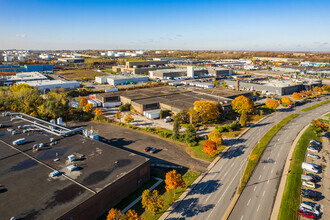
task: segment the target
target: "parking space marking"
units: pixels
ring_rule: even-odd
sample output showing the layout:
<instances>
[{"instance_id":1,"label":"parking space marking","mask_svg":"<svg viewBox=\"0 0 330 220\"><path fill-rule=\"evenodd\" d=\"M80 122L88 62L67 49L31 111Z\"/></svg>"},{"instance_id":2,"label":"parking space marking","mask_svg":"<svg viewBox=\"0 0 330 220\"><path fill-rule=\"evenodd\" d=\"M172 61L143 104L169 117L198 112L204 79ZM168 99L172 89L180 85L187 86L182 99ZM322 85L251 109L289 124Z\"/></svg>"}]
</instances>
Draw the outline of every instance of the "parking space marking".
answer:
<instances>
[{"instance_id":1,"label":"parking space marking","mask_svg":"<svg viewBox=\"0 0 330 220\"><path fill-rule=\"evenodd\" d=\"M264 190L262 197L263 195L264 197L265 192Z\"/></svg>"},{"instance_id":2,"label":"parking space marking","mask_svg":"<svg viewBox=\"0 0 330 220\"><path fill-rule=\"evenodd\" d=\"M256 189L256 185L254 188L254 192Z\"/></svg>"},{"instance_id":3,"label":"parking space marking","mask_svg":"<svg viewBox=\"0 0 330 220\"><path fill-rule=\"evenodd\" d=\"M260 207L260 204L259 204L257 209L257 213Z\"/></svg>"},{"instance_id":4,"label":"parking space marking","mask_svg":"<svg viewBox=\"0 0 330 220\"><path fill-rule=\"evenodd\" d=\"M247 204L248 207L249 205L251 200L250 198Z\"/></svg>"},{"instance_id":5,"label":"parking space marking","mask_svg":"<svg viewBox=\"0 0 330 220\"><path fill-rule=\"evenodd\" d=\"M259 177L259 181L261 178L261 174Z\"/></svg>"}]
</instances>

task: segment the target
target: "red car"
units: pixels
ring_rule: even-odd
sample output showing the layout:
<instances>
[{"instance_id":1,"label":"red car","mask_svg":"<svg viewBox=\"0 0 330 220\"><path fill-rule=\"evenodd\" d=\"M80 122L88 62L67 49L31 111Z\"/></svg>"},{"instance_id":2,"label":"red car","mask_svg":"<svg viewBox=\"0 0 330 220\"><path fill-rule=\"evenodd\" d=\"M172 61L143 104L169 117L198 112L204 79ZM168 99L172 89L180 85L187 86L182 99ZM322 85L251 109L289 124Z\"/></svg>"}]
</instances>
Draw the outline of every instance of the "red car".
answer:
<instances>
[{"instance_id":1,"label":"red car","mask_svg":"<svg viewBox=\"0 0 330 220\"><path fill-rule=\"evenodd\" d=\"M143 150L146 152L149 152L152 148L151 147L147 147Z\"/></svg>"},{"instance_id":2,"label":"red car","mask_svg":"<svg viewBox=\"0 0 330 220\"><path fill-rule=\"evenodd\" d=\"M300 215L307 218L314 219L316 218L314 214L312 212L301 210L299 210L298 214L299 212L299 216Z\"/></svg>"}]
</instances>

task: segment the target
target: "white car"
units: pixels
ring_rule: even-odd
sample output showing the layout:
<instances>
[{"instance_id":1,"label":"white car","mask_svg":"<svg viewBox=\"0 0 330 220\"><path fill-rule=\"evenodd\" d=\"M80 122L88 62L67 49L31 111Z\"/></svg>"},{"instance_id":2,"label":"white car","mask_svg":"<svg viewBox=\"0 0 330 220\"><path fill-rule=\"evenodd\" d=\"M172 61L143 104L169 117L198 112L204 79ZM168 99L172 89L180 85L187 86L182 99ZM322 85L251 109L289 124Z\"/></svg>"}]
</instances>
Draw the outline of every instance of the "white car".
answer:
<instances>
[{"instance_id":1,"label":"white car","mask_svg":"<svg viewBox=\"0 0 330 220\"><path fill-rule=\"evenodd\" d=\"M313 145L313 144L316 145L321 145L321 142L314 139L311 139L309 143Z\"/></svg>"},{"instance_id":2,"label":"white car","mask_svg":"<svg viewBox=\"0 0 330 220\"><path fill-rule=\"evenodd\" d=\"M315 159L320 159L320 157L319 156L312 153L308 153L307 156Z\"/></svg>"},{"instance_id":3,"label":"white car","mask_svg":"<svg viewBox=\"0 0 330 220\"><path fill-rule=\"evenodd\" d=\"M302 185L308 187L308 188L312 188L315 189L315 183L308 181L302 181Z\"/></svg>"},{"instance_id":4,"label":"white car","mask_svg":"<svg viewBox=\"0 0 330 220\"><path fill-rule=\"evenodd\" d=\"M307 148L308 151L315 152L319 152L320 151L319 148L310 146L310 147Z\"/></svg>"},{"instance_id":5,"label":"white car","mask_svg":"<svg viewBox=\"0 0 330 220\"><path fill-rule=\"evenodd\" d=\"M157 150L158 149L154 147L148 152L153 153L155 153Z\"/></svg>"},{"instance_id":6,"label":"white car","mask_svg":"<svg viewBox=\"0 0 330 220\"><path fill-rule=\"evenodd\" d=\"M308 204L304 202L303 201L300 205L300 210L303 210L308 211L313 213L317 216L321 215L320 214L320 212L319 209L320 207L317 203L316 205Z\"/></svg>"}]
</instances>

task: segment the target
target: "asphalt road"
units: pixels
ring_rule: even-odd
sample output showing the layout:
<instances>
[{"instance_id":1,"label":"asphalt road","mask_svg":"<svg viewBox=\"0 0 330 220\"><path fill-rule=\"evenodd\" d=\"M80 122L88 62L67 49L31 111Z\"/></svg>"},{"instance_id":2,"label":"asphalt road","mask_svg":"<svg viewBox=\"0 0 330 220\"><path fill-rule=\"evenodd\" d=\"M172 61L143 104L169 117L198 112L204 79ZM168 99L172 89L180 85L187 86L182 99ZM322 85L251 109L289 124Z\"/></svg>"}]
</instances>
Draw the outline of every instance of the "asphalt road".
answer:
<instances>
[{"instance_id":1,"label":"asphalt road","mask_svg":"<svg viewBox=\"0 0 330 220\"><path fill-rule=\"evenodd\" d=\"M271 214L277 191L281 178L286 159L291 146L301 129L311 122L311 120L324 114L330 110L330 103L329 103L308 112L299 112L300 116L294 119L287 124L275 135L267 146L254 172L241 195L232 212L229 219L237 219L241 220L248 219L269 219Z\"/></svg>"},{"instance_id":2,"label":"asphalt road","mask_svg":"<svg viewBox=\"0 0 330 220\"><path fill-rule=\"evenodd\" d=\"M281 111L268 117L257 125L253 127L239 139L229 143L229 149L224 153L222 158L215 165L196 186L191 186L194 188L190 192L170 214L166 219L221 219L235 194L241 178L243 170L246 164L249 154L260 138L272 127L281 120L294 112L294 110L287 111L284 109ZM296 111L308 107L309 103L298 107ZM316 104L317 102L312 103Z\"/></svg>"}]
</instances>

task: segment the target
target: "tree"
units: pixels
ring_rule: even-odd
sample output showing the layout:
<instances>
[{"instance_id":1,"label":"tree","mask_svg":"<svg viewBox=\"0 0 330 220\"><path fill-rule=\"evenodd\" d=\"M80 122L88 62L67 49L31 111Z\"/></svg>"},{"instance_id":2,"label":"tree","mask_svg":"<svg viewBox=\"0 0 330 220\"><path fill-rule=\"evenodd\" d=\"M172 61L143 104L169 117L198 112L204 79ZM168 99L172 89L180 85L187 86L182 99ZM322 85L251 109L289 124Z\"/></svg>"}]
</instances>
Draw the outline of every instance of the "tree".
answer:
<instances>
[{"instance_id":1,"label":"tree","mask_svg":"<svg viewBox=\"0 0 330 220\"><path fill-rule=\"evenodd\" d=\"M312 94L312 90L308 90L306 93L307 96L311 96Z\"/></svg>"},{"instance_id":2,"label":"tree","mask_svg":"<svg viewBox=\"0 0 330 220\"><path fill-rule=\"evenodd\" d=\"M167 192L174 190L174 194L173 201L175 197L175 190L179 187L183 188L185 187L185 183L182 178L181 174L177 173L177 171L175 170L173 170L166 173L165 184L166 184L165 188Z\"/></svg>"},{"instance_id":3,"label":"tree","mask_svg":"<svg viewBox=\"0 0 330 220\"><path fill-rule=\"evenodd\" d=\"M178 116L176 116L174 117L173 130L173 135L174 137L178 137L180 128L181 127L180 124L180 120Z\"/></svg>"},{"instance_id":4,"label":"tree","mask_svg":"<svg viewBox=\"0 0 330 220\"><path fill-rule=\"evenodd\" d=\"M199 118L198 113L194 108L190 108L188 113L190 118L190 124L195 124L197 123Z\"/></svg>"},{"instance_id":5,"label":"tree","mask_svg":"<svg viewBox=\"0 0 330 220\"><path fill-rule=\"evenodd\" d=\"M284 96L283 98L282 96L281 102L285 104L291 104L292 102L290 98L286 96Z\"/></svg>"},{"instance_id":6,"label":"tree","mask_svg":"<svg viewBox=\"0 0 330 220\"><path fill-rule=\"evenodd\" d=\"M220 115L218 108L214 102L206 101L195 101L194 104L194 108L197 113L197 115L201 118L203 123L205 123L209 121L216 120Z\"/></svg>"},{"instance_id":7,"label":"tree","mask_svg":"<svg viewBox=\"0 0 330 220\"><path fill-rule=\"evenodd\" d=\"M320 119L315 119L317 120L312 120L312 125L313 129L316 134L321 134L319 133L324 132L328 131L329 127L329 125Z\"/></svg>"},{"instance_id":8,"label":"tree","mask_svg":"<svg viewBox=\"0 0 330 220\"><path fill-rule=\"evenodd\" d=\"M216 80L214 80L213 83L214 87L218 87L219 86L219 82Z\"/></svg>"},{"instance_id":9,"label":"tree","mask_svg":"<svg viewBox=\"0 0 330 220\"><path fill-rule=\"evenodd\" d=\"M240 117L240 118L239 122L242 127L245 126L248 118L246 112L243 112Z\"/></svg>"},{"instance_id":10,"label":"tree","mask_svg":"<svg viewBox=\"0 0 330 220\"><path fill-rule=\"evenodd\" d=\"M213 141L216 145L218 148L222 143L222 137L221 132L217 129L215 128L208 136L209 140Z\"/></svg>"},{"instance_id":11,"label":"tree","mask_svg":"<svg viewBox=\"0 0 330 220\"><path fill-rule=\"evenodd\" d=\"M118 111L115 115L116 120L117 119L121 119L121 113Z\"/></svg>"},{"instance_id":12,"label":"tree","mask_svg":"<svg viewBox=\"0 0 330 220\"><path fill-rule=\"evenodd\" d=\"M330 85L323 85L322 88L324 91L329 92L330 92Z\"/></svg>"},{"instance_id":13,"label":"tree","mask_svg":"<svg viewBox=\"0 0 330 220\"><path fill-rule=\"evenodd\" d=\"M90 103L84 106L84 111L88 113L91 113L93 111L94 107L92 103Z\"/></svg>"},{"instance_id":14,"label":"tree","mask_svg":"<svg viewBox=\"0 0 330 220\"><path fill-rule=\"evenodd\" d=\"M207 140L203 146L203 149L206 154L212 155L212 156L216 154L217 150L217 145L214 141L210 140Z\"/></svg>"},{"instance_id":15,"label":"tree","mask_svg":"<svg viewBox=\"0 0 330 220\"><path fill-rule=\"evenodd\" d=\"M121 211L114 208L113 208L108 212L107 219L108 220L119 220L121 218L122 214L119 212Z\"/></svg>"},{"instance_id":16,"label":"tree","mask_svg":"<svg viewBox=\"0 0 330 220\"><path fill-rule=\"evenodd\" d=\"M196 132L194 127L190 124L189 124L186 129L185 132L185 139L187 143L192 143L196 141Z\"/></svg>"},{"instance_id":17,"label":"tree","mask_svg":"<svg viewBox=\"0 0 330 220\"><path fill-rule=\"evenodd\" d=\"M254 112L255 111L254 104L252 100L242 95L240 96L235 98L232 102L232 107L236 113L242 114L242 112L245 112L246 114L250 114Z\"/></svg>"},{"instance_id":18,"label":"tree","mask_svg":"<svg viewBox=\"0 0 330 220\"><path fill-rule=\"evenodd\" d=\"M162 208L164 204L164 200L162 196L160 195L159 194L157 190L153 190L151 193L147 188L142 194L142 207L151 212L154 214Z\"/></svg>"},{"instance_id":19,"label":"tree","mask_svg":"<svg viewBox=\"0 0 330 220\"><path fill-rule=\"evenodd\" d=\"M126 214L126 219L129 220L142 220L142 218L138 216L138 215L135 210L132 210L130 209L126 212L125 216Z\"/></svg>"},{"instance_id":20,"label":"tree","mask_svg":"<svg viewBox=\"0 0 330 220\"><path fill-rule=\"evenodd\" d=\"M66 95L67 94L62 93L50 92L45 96L45 100L43 104L38 107L38 113L43 119L47 120L51 118L53 119L64 116L68 110L69 109L68 102Z\"/></svg>"},{"instance_id":21,"label":"tree","mask_svg":"<svg viewBox=\"0 0 330 220\"><path fill-rule=\"evenodd\" d=\"M225 81L223 84L224 89L225 88L227 87L227 83Z\"/></svg>"},{"instance_id":22,"label":"tree","mask_svg":"<svg viewBox=\"0 0 330 220\"><path fill-rule=\"evenodd\" d=\"M88 103L87 98L81 98L79 104L80 107L85 107Z\"/></svg>"},{"instance_id":23,"label":"tree","mask_svg":"<svg viewBox=\"0 0 330 220\"><path fill-rule=\"evenodd\" d=\"M99 108L97 108L94 110L95 114L95 118L96 120L101 118L102 114L102 110Z\"/></svg>"},{"instance_id":24,"label":"tree","mask_svg":"<svg viewBox=\"0 0 330 220\"><path fill-rule=\"evenodd\" d=\"M125 123L129 123L135 119L130 115L126 115L124 119Z\"/></svg>"},{"instance_id":25,"label":"tree","mask_svg":"<svg viewBox=\"0 0 330 220\"><path fill-rule=\"evenodd\" d=\"M295 100L301 100L302 99L302 95L299 93L295 92L292 94L292 98Z\"/></svg>"},{"instance_id":26,"label":"tree","mask_svg":"<svg viewBox=\"0 0 330 220\"><path fill-rule=\"evenodd\" d=\"M162 119L170 115L170 111L168 110L161 110L160 113L160 118Z\"/></svg>"},{"instance_id":27,"label":"tree","mask_svg":"<svg viewBox=\"0 0 330 220\"><path fill-rule=\"evenodd\" d=\"M29 114L36 110L39 104L42 102L40 98L40 94L38 90L26 84L14 84L13 86L9 88L9 94L8 92L9 97L5 97L5 98L10 100L12 106L13 106L12 110L17 111L23 112L24 113Z\"/></svg>"},{"instance_id":28,"label":"tree","mask_svg":"<svg viewBox=\"0 0 330 220\"><path fill-rule=\"evenodd\" d=\"M274 110L279 106L279 102L277 100L268 98L265 103L265 105L269 108Z\"/></svg>"}]
</instances>

